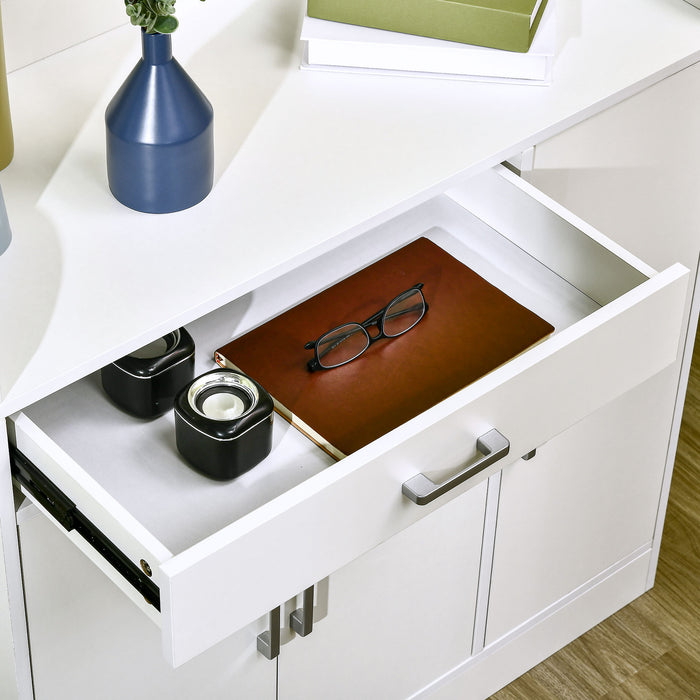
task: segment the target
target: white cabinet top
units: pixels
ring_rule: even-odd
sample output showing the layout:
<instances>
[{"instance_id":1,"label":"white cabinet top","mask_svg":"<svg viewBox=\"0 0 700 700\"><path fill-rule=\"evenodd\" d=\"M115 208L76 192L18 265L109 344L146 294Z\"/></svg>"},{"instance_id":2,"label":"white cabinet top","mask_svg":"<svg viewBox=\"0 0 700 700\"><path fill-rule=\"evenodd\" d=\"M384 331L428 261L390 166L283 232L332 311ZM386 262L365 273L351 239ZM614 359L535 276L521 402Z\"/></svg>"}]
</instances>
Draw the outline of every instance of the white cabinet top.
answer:
<instances>
[{"instance_id":1,"label":"white cabinet top","mask_svg":"<svg viewBox=\"0 0 700 700\"><path fill-rule=\"evenodd\" d=\"M173 39L175 55L215 105L215 188L204 202L180 214L152 215L133 212L112 199L106 180L103 109L140 55L138 30L127 25L10 74L9 82L16 147L14 162L0 175L14 240L0 261L0 396L4 413L12 412L168 331L207 312L335 246L375 223L576 123L700 59L700 11L682 0L568 0L558 3L558 34L553 86L545 87L304 71L298 69L302 50L298 37L303 3L299 0L251 0L210 4L184 0L177 5L181 25Z\"/></svg>"}]
</instances>

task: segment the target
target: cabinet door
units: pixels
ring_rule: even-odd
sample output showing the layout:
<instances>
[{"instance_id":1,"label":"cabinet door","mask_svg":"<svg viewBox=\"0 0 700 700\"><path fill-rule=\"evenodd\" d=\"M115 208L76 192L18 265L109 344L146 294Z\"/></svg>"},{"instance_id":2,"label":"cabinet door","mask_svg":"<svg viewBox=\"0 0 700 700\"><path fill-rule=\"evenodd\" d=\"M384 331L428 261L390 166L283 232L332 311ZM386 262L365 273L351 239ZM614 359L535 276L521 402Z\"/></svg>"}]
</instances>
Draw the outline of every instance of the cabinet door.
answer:
<instances>
[{"instance_id":1,"label":"cabinet door","mask_svg":"<svg viewBox=\"0 0 700 700\"><path fill-rule=\"evenodd\" d=\"M671 418L666 394L671 388L664 372L597 412L559 436L541 446L532 460L515 462L503 470L499 506L487 626L486 644L491 643L616 564L651 547L658 507Z\"/></svg>"},{"instance_id":2,"label":"cabinet door","mask_svg":"<svg viewBox=\"0 0 700 700\"><path fill-rule=\"evenodd\" d=\"M33 506L23 508L18 517L35 694L36 700L158 700L165 698L172 700L251 698L274 700L276 691L276 665L263 658L256 650L256 637L264 628L267 619L257 621L194 660L174 670L162 658L159 629L120 592L103 573L66 539L50 521Z\"/></svg>"},{"instance_id":3,"label":"cabinet door","mask_svg":"<svg viewBox=\"0 0 700 700\"><path fill-rule=\"evenodd\" d=\"M293 636L280 652L279 695L280 700L381 698L385 700L407 697L469 657L471 652L486 500L486 483L482 483L330 576L327 582L327 601L324 587L320 585L313 631L306 637Z\"/></svg>"}]
</instances>

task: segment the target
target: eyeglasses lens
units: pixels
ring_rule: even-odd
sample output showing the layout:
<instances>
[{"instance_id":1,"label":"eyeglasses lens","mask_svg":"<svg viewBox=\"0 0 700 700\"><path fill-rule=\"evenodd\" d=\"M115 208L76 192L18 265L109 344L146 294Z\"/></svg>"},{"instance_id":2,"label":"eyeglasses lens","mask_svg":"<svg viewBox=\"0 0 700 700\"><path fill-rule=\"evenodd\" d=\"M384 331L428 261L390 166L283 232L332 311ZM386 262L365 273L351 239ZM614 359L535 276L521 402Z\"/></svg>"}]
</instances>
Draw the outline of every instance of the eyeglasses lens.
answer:
<instances>
[{"instance_id":1,"label":"eyeglasses lens","mask_svg":"<svg viewBox=\"0 0 700 700\"><path fill-rule=\"evenodd\" d=\"M317 344L319 362L322 367L329 368L335 367L350 361L364 352L369 344L369 336L361 325L354 323L350 323L333 330L321 338Z\"/></svg>"},{"instance_id":2,"label":"eyeglasses lens","mask_svg":"<svg viewBox=\"0 0 700 700\"><path fill-rule=\"evenodd\" d=\"M409 330L420 321L425 312L425 303L421 292L417 289L412 289L397 297L387 308L384 315L383 325L384 335L391 337L395 337Z\"/></svg>"}]
</instances>

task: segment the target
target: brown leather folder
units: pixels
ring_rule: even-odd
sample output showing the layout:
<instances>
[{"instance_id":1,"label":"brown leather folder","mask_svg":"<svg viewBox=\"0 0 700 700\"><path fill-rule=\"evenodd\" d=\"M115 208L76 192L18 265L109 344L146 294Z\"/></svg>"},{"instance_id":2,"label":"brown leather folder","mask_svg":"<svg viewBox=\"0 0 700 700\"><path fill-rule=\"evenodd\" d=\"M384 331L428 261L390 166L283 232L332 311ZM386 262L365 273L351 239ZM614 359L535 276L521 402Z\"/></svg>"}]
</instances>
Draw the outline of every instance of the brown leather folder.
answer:
<instances>
[{"instance_id":1,"label":"brown leather folder","mask_svg":"<svg viewBox=\"0 0 700 700\"><path fill-rule=\"evenodd\" d=\"M215 353L218 364L237 369L257 380L274 398L278 412L338 460L364 446L505 363L552 332L555 328L505 294L427 238L420 238L223 346ZM310 372L306 367L314 352L303 345L344 322L363 322L405 290L421 282L429 310L416 326L398 338L377 340L362 356L341 367Z\"/></svg>"}]
</instances>

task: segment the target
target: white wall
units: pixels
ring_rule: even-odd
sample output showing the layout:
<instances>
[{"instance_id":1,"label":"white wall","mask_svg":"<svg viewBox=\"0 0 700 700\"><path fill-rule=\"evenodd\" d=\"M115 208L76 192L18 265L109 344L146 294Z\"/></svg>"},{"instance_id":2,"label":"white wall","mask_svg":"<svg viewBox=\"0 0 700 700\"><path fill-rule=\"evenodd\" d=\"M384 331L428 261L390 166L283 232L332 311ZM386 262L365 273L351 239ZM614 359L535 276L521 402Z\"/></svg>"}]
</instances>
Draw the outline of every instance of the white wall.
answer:
<instances>
[{"instance_id":1,"label":"white wall","mask_svg":"<svg viewBox=\"0 0 700 700\"><path fill-rule=\"evenodd\" d=\"M1 0L6 61L8 72L12 71L127 22L123 0Z\"/></svg>"}]
</instances>

